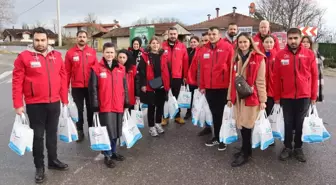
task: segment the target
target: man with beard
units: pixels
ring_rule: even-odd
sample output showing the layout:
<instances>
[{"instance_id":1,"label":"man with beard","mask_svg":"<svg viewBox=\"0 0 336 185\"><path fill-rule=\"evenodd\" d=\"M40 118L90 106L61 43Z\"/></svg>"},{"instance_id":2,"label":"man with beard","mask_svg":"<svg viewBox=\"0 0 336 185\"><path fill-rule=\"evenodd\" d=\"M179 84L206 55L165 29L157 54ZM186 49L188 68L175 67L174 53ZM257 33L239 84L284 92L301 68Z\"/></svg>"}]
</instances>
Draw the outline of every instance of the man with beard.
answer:
<instances>
[{"instance_id":1,"label":"man with beard","mask_svg":"<svg viewBox=\"0 0 336 185\"><path fill-rule=\"evenodd\" d=\"M228 29L226 33L225 32L225 37L222 39L226 41L231 45L232 45L233 49L237 48L236 47L237 42L236 40L238 32L238 27L236 23L230 23L228 27Z\"/></svg>"},{"instance_id":2,"label":"man with beard","mask_svg":"<svg viewBox=\"0 0 336 185\"><path fill-rule=\"evenodd\" d=\"M92 127L93 121L93 114L89 102L88 85L91 67L97 63L96 51L92 48L87 45L87 31L77 31L77 44L71 49L66 53L65 60L65 66L67 73L67 82L69 87L70 82L72 87L71 93L72 91L72 96L78 110L78 120L77 124L78 136L78 142L83 141L84 137L84 133L83 129L84 121L83 115L84 109L84 99L86 106L88 127Z\"/></svg>"},{"instance_id":3,"label":"man with beard","mask_svg":"<svg viewBox=\"0 0 336 185\"><path fill-rule=\"evenodd\" d=\"M189 66L187 50L184 44L178 40L178 35L177 28L173 27L171 27L168 31L168 40L162 43L162 49L163 49L165 53L164 54L168 56L168 66L171 80L170 85L173 94L176 98L177 100L180 91L181 85L185 82L188 75L188 68ZM181 117L180 113L180 109L176 116L175 121L179 124L184 124L185 120ZM166 125L167 121L163 121L161 124Z\"/></svg>"},{"instance_id":4,"label":"man with beard","mask_svg":"<svg viewBox=\"0 0 336 185\"><path fill-rule=\"evenodd\" d=\"M253 40L258 47L262 53L265 53L265 51L264 47L262 43L263 43L263 38L266 36L271 34L270 29L270 23L268 21L264 20L263 19L260 23L259 28L259 33L256 34L253 38ZM274 48L277 52L278 51L280 50L280 46L277 37L274 37L274 43L275 41Z\"/></svg>"},{"instance_id":5,"label":"man with beard","mask_svg":"<svg viewBox=\"0 0 336 185\"><path fill-rule=\"evenodd\" d=\"M30 123L30 127L34 130L33 149L34 162L36 169L35 181L38 183L42 183L45 177L44 174L45 170L44 165L44 135L46 131L46 146L48 154L48 168L58 170L68 170L68 165L59 161L57 157L57 131L60 113L60 99L65 107L68 103L68 93L66 81L66 73L61 54L48 45L48 38L47 31L43 28L40 27L33 30L33 45L28 46L28 49L19 54L14 63L12 86L12 97L15 110L18 115L24 114L24 106L23 97L26 104L26 109Z\"/></svg>"},{"instance_id":6,"label":"man with beard","mask_svg":"<svg viewBox=\"0 0 336 185\"><path fill-rule=\"evenodd\" d=\"M305 156L302 150L302 131L304 119L308 112L310 104L315 105L317 97L318 74L315 56L313 52L309 49L307 49L301 45L301 31L297 28L290 28L287 33L287 47L279 52L276 57L274 67L274 99L276 104L279 104L281 100L285 125L285 133L284 144L285 146L280 155L279 159L284 161L290 158L293 152L294 157L300 162L306 162ZM292 145L293 137L293 132L292 134L293 127L295 127L294 150Z\"/></svg>"}]
</instances>

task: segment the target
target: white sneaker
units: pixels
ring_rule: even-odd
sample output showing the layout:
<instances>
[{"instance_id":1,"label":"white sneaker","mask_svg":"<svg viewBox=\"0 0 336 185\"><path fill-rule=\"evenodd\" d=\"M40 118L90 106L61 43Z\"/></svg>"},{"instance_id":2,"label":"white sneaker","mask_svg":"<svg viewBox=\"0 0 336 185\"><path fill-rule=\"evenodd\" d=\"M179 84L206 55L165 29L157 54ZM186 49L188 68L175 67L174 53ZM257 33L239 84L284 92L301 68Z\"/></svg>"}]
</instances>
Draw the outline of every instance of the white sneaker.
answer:
<instances>
[{"instance_id":1,"label":"white sneaker","mask_svg":"<svg viewBox=\"0 0 336 185\"><path fill-rule=\"evenodd\" d=\"M159 134L160 134L164 133L164 129L162 128L161 123L156 123L155 126L156 129Z\"/></svg>"},{"instance_id":2,"label":"white sneaker","mask_svg":"<svg viewBox=\"0 0 336 185\"><path fill-rule=\"evenodd\" d=\"M150 127L149 130L149 134L150 132L151 136L155 137L158 136L158 133L156 128L154 127Z\"/></svg>"}]
</instances>

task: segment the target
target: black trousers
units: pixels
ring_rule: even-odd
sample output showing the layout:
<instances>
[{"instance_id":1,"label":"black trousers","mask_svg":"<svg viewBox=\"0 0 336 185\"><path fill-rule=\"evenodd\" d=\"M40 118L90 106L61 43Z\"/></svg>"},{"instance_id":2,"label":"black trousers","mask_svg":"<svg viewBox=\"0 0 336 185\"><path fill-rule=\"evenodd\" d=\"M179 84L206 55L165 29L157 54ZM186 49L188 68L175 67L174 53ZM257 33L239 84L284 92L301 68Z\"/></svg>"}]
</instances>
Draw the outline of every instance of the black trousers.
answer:
<instances>
[{"instance_id":1,"label":"black trousers","mask_svg":"<svg viewBox=\"0 0 336 185\"><path fill-rule=\"evenodd\" d=\"M197 86L189 85L189 89L191 93L192 97L191 95L191 107L192 107L193 100L194 92L198 87ZM187 111L189 113L191 113L191 109L190 107Z\"/></svg>"},{"instance_id":2,"label":"black trousers","mask_svg":"<svg viewBox=\"0 0 336 185\"><path fill-rule=\"evenodd\" d=\"M285 125L285 138L284 143L286 148L292 149L293 148L292 144L293 138L293 126L295 126L295 134L294 141L295 143L294 148L301 148L302 146L302 141L301 139L302 135L302 131L304 119L308 112L310 104L310 99L308 98L304 98L300 99L281 99L281 103L283 108L283 112Z\"/></svg>"},{"instance_id":3,"label":"black trousers","mask_svg":"<svg viewBox=\"0 0 336 185\"><path fill-rule=\"evenodd\" d=\"M155 124L156 123L161 123L162 121L163 112L165 100L166 93L164 89L157 89L159 90L155 90L155 92L146 92L149 93L153 93L154 95L154 100L155 98L154 104L148 104L148 114L147 112L148 118L148 125L149 127L153 127Z\"/></svg>"},{"instance_id":4,"label":"black trousers","mask_svg":"<svg viewBox=\"0 0 336 185\"><path fill-rule=\"evenodd\" d=\"M206 89L206 98L208 103L213 117L214 131L214 135L219 141L219 134L222 123L222 119L224 110L224 107L227 103L227 97L228 89Z\"/></svg>"},{"instance_id":5,"label":"black trousers","mask_svg":"<svg viewBox=\"0 0 336 185\"><path fill-rule=\"evenodd\" d=\"M252 133L252 129L249 129L244 127L241 129L242 141L242 149L241 149L245 157L247 157L252 154L252 145L251 141Z\"/></svg>"},{"instance_id":6,"label":"black trousers","mask_svg":"<svg viewBox=\"0 0 336 185\"><path fill-rule=\"evenodd\" d=\"M178 96L180 92L181 87L183 83L183 79L179 79L173 78L171 81L171 87L172 93L177 100L178 98ZM177 114L176 113L176 118L179 118L180 116L180 108Z\"/></svg>"},{"instance_id":7,"label":"black trousers","mask_svg":"<svg viewBox=\"0 0 336 185\"><path fill-rule=\"evenodd\" d=\"M88 88L72 88L72 94L73 98L78 110L78 113L79 119L76 125L77 125L78 132L79 131L83 131L84 119L83 113L84 111L84 99L85 101L86 109L87 113L87 117L88 127L92 127L93 123L93 113L91 107L90 109L90 104L89 97Z\"/></svg>"},{"instance_id":8,"label":"black trousers","mask_svg":"<svg viewBox=\"0 0 336 185\"><path fill-rule=\"evenodd\" d=\"M271 97L267 97L266 108L266 112L268 117L269 116L273 107L275 103L273 98Z\"/></svg>"},{"instance_id":9,"label":"black trousers","mask_svg":"<svg viewBox=\"0 0 336 185\"><path fill-rule=\"evenodd\" d=\"M52 161L57 159L57 131L60 113L60 102L54 102L56 103L31 104L27 104L26 107L27 113L29 118L31 130L32 128L34 132L33 147L33 151L34 163L36 168L40 168L44 167L44 136L46 130L46 146L48 154L48 161Z\"/></svg>"}]
</instances>

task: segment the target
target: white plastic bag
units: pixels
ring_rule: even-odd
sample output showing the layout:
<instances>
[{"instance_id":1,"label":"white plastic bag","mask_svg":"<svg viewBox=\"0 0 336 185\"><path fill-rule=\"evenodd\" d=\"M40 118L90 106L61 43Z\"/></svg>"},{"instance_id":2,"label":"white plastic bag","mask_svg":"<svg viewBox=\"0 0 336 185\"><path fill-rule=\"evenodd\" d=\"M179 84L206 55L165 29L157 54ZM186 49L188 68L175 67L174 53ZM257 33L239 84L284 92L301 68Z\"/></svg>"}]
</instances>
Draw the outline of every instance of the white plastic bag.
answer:
<instances>
[{"instance_id":1,"label":"white plastic bag","mask_svg":"<svg viewBox=\"0 0 336 185\"><path fill-rule=\"evenodd\" d=\"M268 117L268 119L270 123L271 124L273 137L280 140L280 141L284 141L284 122L283 111L280 105L279 104L275 104L272 109L271 113Z\"/></svg>"},{"instance_id":2,"label":"white plastic bag","mask_svg":"<svg viewBox=\"0 0 336 185\"><path fill-rule=\"evenodd\" d=\"M205 113L205 122L208 126L212 126L213 122L213 117L208 103L206 99L204 97L204 103L203 108L205 108L201 111Z\"/></svg>"},{"instance_id":3,"label":"white plastic bag","mask_svg":"<svg viewBox=\"0 0 336 185\"><path fill-rule=\"evenodd\" d=\"M330 138L330 135L326 129L323 124L323 121L318 115L316 106L311 106L309 109L308 115L304 120L302 134L302 141L308 143L319 143L325 141L325 140ZM313 113L312 111L313 109Z\"/></svg>"},{"instance_id":4,"label":"white plastic bag","mask_svg":"<svg viewBox=\"0 0 336 185\"><path fill-rule=\"evenodd\" d=\"M225 104L224 110L222 122L222 125L220 131L220 142L222 142L225 144L230 144L235 142L238 141L238 135L236 127L236 123L234 117L234 107L232 106L231 108L226 105ZM224 116L228 111L229 113L229 115L228 116Z\"/></svg>"},{"instance_id":5,"label":"white plastic bag","mask_svg":"<svg viewBox=\"0 0 336 185\"><path fill-rule=\"evenodd\" d=\"M205 98L204 94L200 93L198 89L197 88L194 92L194 97L192 107L192 121L193 125L198 126L196 125L200 126L199 122L201 114L203 108L202 107L204 103L205 99Z\"/></svg>"},{"instance_id":6,"label":"white plastic bag","mask_svg":"<svg viewBox=\"0 0 336 185\"><path fill-rule=\"evenodd\" d=\"M142 135L140 131L136 125L131 118L128 111L125 111L123 119L122 128L122 132L123 140L125 141L127 148L129 148L133 147L136 142L142 138Z\"/></svg>"},{"instance_id":7,"label":"white plastic bag","mask_svg":"<svg viewBox=\"0 0 336 185\"><path fill-rule=\"evenodd\" d=\"M164 113L163 117L166 119L169 118L169 110L168 101L165 101L164 106Z\"/></svg>"},{"instance_id":8,"label":"white plastic bag","mask_svg":"<svg viewBox=\"0 0 336 185\"><path fill-rule=\"evenodd\" d=\"M173 95L171 90L169 90L168 97L168 107L169 117L170 119L174 119L179 110L179 107L176 99Z\"/></svg>"},{"instance_id":9,"label":"white plastic bag","mask_svg":"<svg viewBox=\"0 0 336 185\"><path fill-rule=\"evenodd\" d=\"M270 145L274 143L274 139L271 126L268 119L267 120L267 115L265 110L261 110L263 111L259 111L264 114L259 116L261 116L259 120L260 122L260 134L261 146L261 150L263 150L267 149Z\"/></svg>"},{"instance_id":10,"label":"white plastic bag","mask_svg":"<svg viewBox=\"0 0 336 185\"><path fill-rule=\"evenodd\" d=\"M131 117L136 124L138 128L144 128L144 123L143 114L141 110L140 109L140 103L137 99L135 106L134 105L134 110L131 110Z\"/></svg>"},{"instance_id":11,"label":"white plastic bag","mask_svg":"<svg viewBox=\"0 0 336 185\"><path fill-rule=\"evenodd\" d=\"M192 94L189 89L189 86L185 87L185 86L182 86L180 92L177 100L179 108L191 108L191 104ZM183 87L183 90L182 88Z\"/></svg>"},{"instance_id":12,"label":"white plastic bag","mask_svg":"<svg viewBox=\"0 0 336 185\"><path fill-rule=\"evenodd\" d=\"M78 132L75 124L71 118L71 124L69 120L70 127L71 137L72 142L73 141L77 141L78 139Z\"/></svg>"},{"instance_id":13,"label":"white plastic bag","mask_svg":"<svg viewBox=\"0 0 336 185\"><path fill-rule=\"evenodd\" d=\"M69 143L73 142L72 141L72 128L71 124L73 123L71 118L70 117L68 112L68 108L67 107L63 107L61 113L61 115L59 119L58 130L59 139L64 142Z\"/></svg>"},{"instance_id":14,"label":"white plastic bag","mask_svg":"<svg viewBox=\"0 0 336 185\"><path fill-rule=\"evenodd\" d=\"M72 120L76 123L77 123L79 119L78 114L78 109L71 95L72 94L68 94L68 99L69 103L68 105L69 113L71 117Z\"/></svg>"},{"instance_id":15,"label":"white plastic bag","mask_svg":"<svg viewBox=\"0 0 336 185\"><path fill-rule=\"evenodd\" d=\"M93 123L94 123L93 127L90 127L89 129L89 133L90 139L91 149L95 151L107 151L111 150L111 145L109 137L106 126L104 126L102 127L99 120L99 116L97 112L95 112L93 118Z\"/></svg>"},{"instance_id":16,"label":"white plastic bag","mask_svg":"<svg viewBox=\"0 0 336 185\"><path fill-rule=\"evenodd\" d=\"M8 144L9 148L17 154L21 156L25 155L25 151L32 151L33 138L34 134L33 130L29 128L29 124L27 119L25 115L21 113L21 117L20 115L16 115L15 120L11 134L10 139L9 146Z\"/></svg>"}]
</instances>

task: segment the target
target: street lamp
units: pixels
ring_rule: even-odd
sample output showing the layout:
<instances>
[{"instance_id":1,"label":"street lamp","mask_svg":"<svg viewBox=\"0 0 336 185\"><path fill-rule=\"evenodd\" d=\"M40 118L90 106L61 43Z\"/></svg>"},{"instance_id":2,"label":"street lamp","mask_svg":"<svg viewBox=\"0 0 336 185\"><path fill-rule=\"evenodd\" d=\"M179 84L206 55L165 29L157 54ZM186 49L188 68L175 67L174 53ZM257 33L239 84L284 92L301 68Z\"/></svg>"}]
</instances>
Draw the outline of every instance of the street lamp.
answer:
<instances>
[{"instance_id":1,"label":"street lamp","mask_svg":"<svg viewBox=\"0 0 336 185\"><path fill-rule=\"evenodd\" d=\"M62 45L62 35L61 30L62 32L61 28L60 19L60 0L57 0L57 14L58 30L58 44L60 48Z\"/></svg>"}]
</instances>

